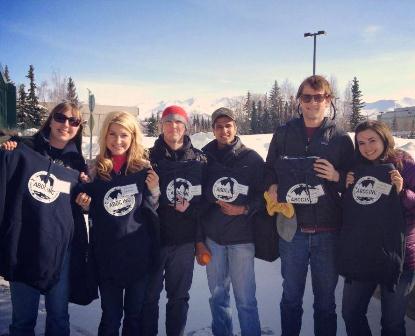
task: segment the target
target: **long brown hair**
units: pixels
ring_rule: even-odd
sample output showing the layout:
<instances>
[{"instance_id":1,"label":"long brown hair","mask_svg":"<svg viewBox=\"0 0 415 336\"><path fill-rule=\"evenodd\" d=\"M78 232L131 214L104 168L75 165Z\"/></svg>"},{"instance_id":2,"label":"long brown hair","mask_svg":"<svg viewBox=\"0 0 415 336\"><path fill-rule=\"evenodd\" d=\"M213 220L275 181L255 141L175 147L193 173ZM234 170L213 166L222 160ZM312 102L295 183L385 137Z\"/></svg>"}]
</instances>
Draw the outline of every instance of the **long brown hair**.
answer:
<instances>
[{"instance_id":1,"label":"long brown hair","mask_svg":"<svg viewBox=\"0 0 415 336\"><path fill-rule=\"evenodd\" d=\"M62 102L55 106L51 111L48 117L41 127L37 133L41 133L47 136L50 134L50 125L54 114L59 113L63 113L68 111L75 117L81 120L78 130L75 136L69 141L74 142L80 154L82 155L82 140L83 124L82 115L78 106L71 102Z\"/></svg>"},{"instance_id":2,"label":"long brown hair","mask_svg":"<svg viewBox=\"0 0 415 336\"><path fill-rule=\"evenodd\" d=\"M384 145L384 149L379 158L383 162L391 162L396 164L398 170L402 169L402 157L405 157L404 151L395 148L395 142L391 131L387 124L381 121L375 120L367 120L358 124L355 130L355 153L358 160L366 160L360 152L359 147L357 140L357 135L361 132L367 130L371 130L379 135Z\"/></svg>"}]
</instances>

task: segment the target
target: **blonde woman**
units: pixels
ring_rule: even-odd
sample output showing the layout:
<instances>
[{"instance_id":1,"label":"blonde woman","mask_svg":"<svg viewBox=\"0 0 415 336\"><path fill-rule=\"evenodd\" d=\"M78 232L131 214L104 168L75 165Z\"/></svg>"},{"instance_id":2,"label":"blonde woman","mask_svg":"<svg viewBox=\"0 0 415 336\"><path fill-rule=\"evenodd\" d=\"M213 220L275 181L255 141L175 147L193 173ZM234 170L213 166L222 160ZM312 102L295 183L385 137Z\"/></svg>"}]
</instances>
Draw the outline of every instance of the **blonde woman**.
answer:
<instances>
[{"instance_id":1,"label":"blonde woman","mask_svg":"<svg viewBox=\"0 0 415 336\"><path fill-rule=\"evenodd\" d=\"M142 134L135 118L127 112L111 112L105 119L99 138L100 152L96 160L96 176L93 182L85 186L85 192L78 194L76 202L84 208L89 207L89 213L93 223L91 235L93 250L97 265L99 290L101 295L102 318L99 327L98 335L118 335L124 310L123 328L122 335L138 335L141 311L150 271L157 261L158 245L158 219L155 211L159 195L158 177L147 160L142 142Z\"/></svg>"}]
</instances>

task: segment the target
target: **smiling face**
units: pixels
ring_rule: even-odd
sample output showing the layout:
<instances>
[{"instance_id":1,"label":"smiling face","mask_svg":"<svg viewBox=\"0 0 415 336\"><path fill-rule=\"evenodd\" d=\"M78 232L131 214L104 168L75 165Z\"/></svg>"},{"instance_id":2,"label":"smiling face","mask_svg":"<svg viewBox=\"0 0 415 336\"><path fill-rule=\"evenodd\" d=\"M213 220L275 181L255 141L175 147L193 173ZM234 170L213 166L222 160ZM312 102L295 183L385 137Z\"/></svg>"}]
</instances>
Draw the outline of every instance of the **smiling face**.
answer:
<instances>
[{"instance_id":1,"label":"smiling face","mask_svg":"<svg viewBox=\"0 0 415 336\"><path fill-rule=\"evenodd\" d=\"M49 139L51 147L60 148L64 148L68 142L74 138L78 132L79 126L71 126L68 120L66 120L62 123L55 121L53 117L50 120L50 134ZM68 118L72 117L79 118L79 116L74 112L70 110L63 110L65 111L55 112L62 114Z\"/></svg>"},{"instance_id":2,"label":"smiling face","mask_svg":"<svg viewBox=\"0 0 415 336\"><path fill-rule=\"evenodd\" d=\"M300 95L300 104L304 119L305 125L308 127L316 127L320 125L324 118L325 111L329 107L330 103L330 97L324 98L321 102L317 102L315 98L311 99L311 101L307 102L303 101ZM327 94L323 88L317 90L312 88L310 85L306 84L303 88L301 95L307 96L311 95L315 96L316 95L321 95L325 96Z\"/></svg>"},{"instance_id":3,"label":"smiling face","mask_svg":"<svg viewBox=\"0 0 415 336\"><path fill-rule=\"evenodd\" d=\"M383 153L385 149L384 143L378 133L370 129L365 130L360 132L356 134L356 139L359 151L363 157L370 161L374 161L380 158Z\"/></svg>"},{"instance_id":4,"label":"smiling face","mask_svg":"<svg viewBox=\"0 0 415 336\"><path fill-rule=\"evenodd\" d=\"M232 143L234 140L237 132L237 128L234 120L226 116L222 116L224 117L219 117L215 120L213 128L213 132L218 143L218 147L221 148Z\"/></svg>"},{"instance_id":5,"label":"smiling face","mask_svg":"<svg viewBox=\"0 0 415 336\"><path fill-rule=\"evenodd\" d=\"M184 123L180 121L176 120L167 120L162 122L162 131L164 139L164 140L171 148L175 149L178 145L182 145L183 143L184 136L186 131L186 127Z\"/></svg>"},{"instance_id":6,"label":"smiling face","mask_svg":"<svg viewBox=\"0 0 415 336\"><path fill-rule=\"evenodd\" d=\"M108 130L106 137L106 147L110 152L112 156L117 155L125 155L130 147L132 140L132 136L130 132L124 127L116 123L111 123Z\"/></svg>"}]
</instances>

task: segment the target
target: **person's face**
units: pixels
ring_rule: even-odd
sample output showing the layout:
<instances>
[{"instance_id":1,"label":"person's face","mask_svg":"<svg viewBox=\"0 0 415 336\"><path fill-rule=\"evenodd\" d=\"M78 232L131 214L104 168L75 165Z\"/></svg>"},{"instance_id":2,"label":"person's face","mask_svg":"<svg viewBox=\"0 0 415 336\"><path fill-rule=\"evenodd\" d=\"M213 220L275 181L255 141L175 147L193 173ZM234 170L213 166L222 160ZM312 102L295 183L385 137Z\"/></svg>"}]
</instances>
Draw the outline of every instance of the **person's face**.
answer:
<instances>
[{"instance_id":1,"label":"person's face","mask_svg":"<svg viewBox=\"0 0 415 336\"><path fill-rule=\"evenodd\" d=\"M132 140L132 136L130 132L124 127L120 125L115 123L111 123L108 130L106 137L106 148L110 151L111 155L123 155L127 152L130 147Z\"/></svg>"},{"instance_id":2,"label":"person's face","mask_svg":"<svg viewBox=\"0 0 415 336\"><path fill-rule=\"evenodd\" d=\"M380 136L374 131L370 129L357 133L356 137L358 148L362 156L367 159L371 161L377 160L382 154L385 148L382 140Z\"/></svg>"},{"instance_id":3,"label":"person's face","mask_svg":"<svg viewBox=\"0 0 415 336\"><path fill-rule=\"evenodd\" d=\"M234 121L230 118L226 116L224 116L216 119L214 124L213 131L214 134L220 148L232 143L234 140L237 132L237 128Z\"/></svg>"},{"instance_id":4,"label":"person's face","mask_svg":"<svg viewBox=\"0 0 415 336\"><path fill-rule=\"evenodd\" d=\"M176 120L171 120L167 121L162 122L162 132L164 139L167 144L175 144L183 142L184 135L186 130L186 128L185 124L180 121Z\"/></svg>"},{"instance_id":5,"label":"person's face","mask_svg":"<svg viewBox=\"0 0 415 336\"><path fill-rule=\"evenodd\" d=\"M79 120L77 115L73 115L72 111L68 110L57 113L55 113L50 122L50 133L49 140L52 147L58 148L62 148L70 141L75 137L78 131L79 127ZM78 126L73 126L75 121L78 121ZM56 121L55 118L59 120L60 121ZM69 121L68 118L72 118Z\"/></svg>"},{"instance_id":6,"label":"person's face","mask_svg":"<svg viewBox=\"0 0 415 336\"><path fill-rule=\"evenodd\" d=\"M302 91L300 98L300 104L306 126L309 123L315 124L321 122L324 118L324 114L326 110L330 104L330 98L326 96L324 89L318 90L314 89L308 85L305 85Z\"/></svg>"}]
</instances>

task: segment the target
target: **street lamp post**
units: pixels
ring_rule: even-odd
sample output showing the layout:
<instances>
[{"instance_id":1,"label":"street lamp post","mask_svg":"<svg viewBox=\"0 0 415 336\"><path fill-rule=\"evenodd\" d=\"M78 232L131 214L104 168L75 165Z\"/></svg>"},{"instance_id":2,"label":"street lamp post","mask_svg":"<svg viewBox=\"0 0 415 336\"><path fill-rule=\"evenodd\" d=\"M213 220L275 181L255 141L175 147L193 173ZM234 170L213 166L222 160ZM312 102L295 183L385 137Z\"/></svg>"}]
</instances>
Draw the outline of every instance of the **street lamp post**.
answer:
<instances>
[{"instance_id":1,"label":"street lamp post","mask_svg":"<svg viewBox=\"0 0 415 336\"><path fill-rule=\"evenodd\" d=\"M316 36L321 35L326 35L328 34L324 31L319 31L315 33L304 33L304 37L309 37L313 36L314 40L313 61L313 76L315 75L316 59Z\"/></svg>"}]
</instances>

